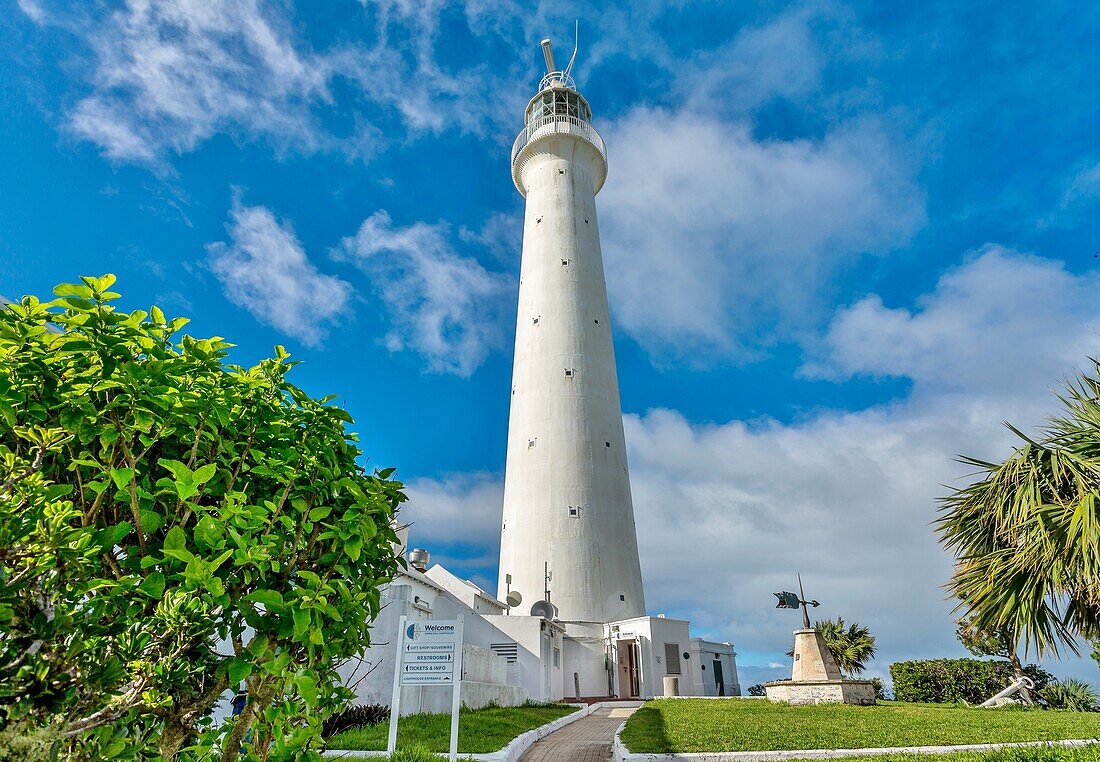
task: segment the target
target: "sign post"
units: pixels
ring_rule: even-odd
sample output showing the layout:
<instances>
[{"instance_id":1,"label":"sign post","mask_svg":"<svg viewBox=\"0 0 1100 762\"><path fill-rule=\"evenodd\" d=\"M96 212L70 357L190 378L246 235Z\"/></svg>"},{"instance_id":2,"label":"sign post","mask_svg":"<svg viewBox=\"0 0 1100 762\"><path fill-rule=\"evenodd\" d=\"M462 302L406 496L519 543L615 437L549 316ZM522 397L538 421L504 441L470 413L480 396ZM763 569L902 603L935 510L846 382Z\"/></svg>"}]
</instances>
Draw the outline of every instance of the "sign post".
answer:
<instances>
[{"instance_id":1,"label":"sign post","mask_svg":"<svg viewBox=\"0 0 1100 762\"><path fill-rule=\"evenodd\" d=\"M462 669L463 617L455 620L426 620L418 622L409 622L406 616L401 616L399 626L398 657L395 661L395 667L387 752L393 754L396 748L398 718L400 714L401 687L407 685L449 685L452 689L451 728L449 758L452 762L457 762L458 725L461 701L460 686Z\"/></svg>"}]
</instances>

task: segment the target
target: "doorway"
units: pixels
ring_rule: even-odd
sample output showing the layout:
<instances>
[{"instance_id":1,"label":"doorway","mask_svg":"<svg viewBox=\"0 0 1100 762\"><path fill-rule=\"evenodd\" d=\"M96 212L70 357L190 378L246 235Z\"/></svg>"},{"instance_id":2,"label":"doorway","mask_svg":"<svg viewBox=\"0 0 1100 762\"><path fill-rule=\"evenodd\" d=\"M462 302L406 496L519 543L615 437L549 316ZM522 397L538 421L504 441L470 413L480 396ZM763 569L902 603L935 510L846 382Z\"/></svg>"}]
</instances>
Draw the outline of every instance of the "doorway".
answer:
<instances>
[{"instance_id":1,"label":"doorway","mask_svg":"<svg viewBox=\"0 0 1100 762\"><path fill-rule=\"evenodd\" d=\"M724 690L724 680L721 660L715 659L713 662L713 673L717 692L717 696L722 697L725 695Z\"/></svg>"},{"instance_id":2,"label":"doorway","mask_svg":"<svg viewBox=\"0 0 1100 762\"><path fill-rule=\"evenodd\" d=\"M631 639L629 640L617 640L616 645L616 652L618 667L618 698L640 698L638 645L637 640Z\"/></svg>"}]
</instances>

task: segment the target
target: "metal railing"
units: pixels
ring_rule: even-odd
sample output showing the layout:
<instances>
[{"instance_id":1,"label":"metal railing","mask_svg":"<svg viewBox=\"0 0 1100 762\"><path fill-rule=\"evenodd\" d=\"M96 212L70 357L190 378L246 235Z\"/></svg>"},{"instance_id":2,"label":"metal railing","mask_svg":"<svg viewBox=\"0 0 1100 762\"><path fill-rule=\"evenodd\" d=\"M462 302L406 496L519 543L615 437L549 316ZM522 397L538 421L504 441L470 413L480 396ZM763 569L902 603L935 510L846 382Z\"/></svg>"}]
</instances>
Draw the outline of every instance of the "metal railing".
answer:
<instances>
[{"instance_id":1,"label":"metal railing","mask_svg":"<svg viewBox=\"0 0 1100 762\"><path fill-rule=\"evenodd\" d=\"M518 135L512 147L511 158L512 163L527 144L539 138L553 134L570 134L585 138L595 147L606 162L606 151L603 139L589 123L576 117L563 114L555 114L548 116L542 117L528 124Z\"/></svg>"}]
</instances>

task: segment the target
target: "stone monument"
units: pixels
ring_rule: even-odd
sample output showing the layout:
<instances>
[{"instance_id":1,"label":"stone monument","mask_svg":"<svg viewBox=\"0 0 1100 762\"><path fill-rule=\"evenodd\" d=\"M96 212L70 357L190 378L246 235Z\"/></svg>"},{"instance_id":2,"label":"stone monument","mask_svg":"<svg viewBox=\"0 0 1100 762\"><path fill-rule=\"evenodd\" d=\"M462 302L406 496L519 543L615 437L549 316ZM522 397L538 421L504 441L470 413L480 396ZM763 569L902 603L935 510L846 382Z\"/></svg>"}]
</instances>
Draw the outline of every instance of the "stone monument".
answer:
<instances>
[{"instance_id":1,"label":"stone monument","mask_svg":"<svg viewBox=\"0 0 1100 762\"><path fill-rule=\"evenodd\" d=\"M783 702L793 705L803 705L829 703L841 703L871 705L876 703L874 684L868 680L856 680L844 678L821 634L810 625L807 604L817 607L820 602L805 600L799 575L799 595L785 591L775 594L779 600L777 608L802 608L803 627L795 631L792 676L790 680L773 681L764 684L767 698L772 701Z\"/></svg>"}]
</instances>

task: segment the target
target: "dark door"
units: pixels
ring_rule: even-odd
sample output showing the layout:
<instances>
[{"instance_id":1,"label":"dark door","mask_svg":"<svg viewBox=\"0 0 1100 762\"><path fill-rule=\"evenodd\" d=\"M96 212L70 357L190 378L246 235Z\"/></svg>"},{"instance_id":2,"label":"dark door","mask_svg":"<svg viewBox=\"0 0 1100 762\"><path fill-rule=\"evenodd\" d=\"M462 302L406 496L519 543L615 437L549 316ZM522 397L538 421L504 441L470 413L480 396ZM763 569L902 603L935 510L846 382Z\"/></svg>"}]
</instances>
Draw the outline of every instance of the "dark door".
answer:
<instances>
[{"instance_id":1,"label":"dark door","mask_svg":"<svg viewBox=\"0 0 1100 762\"><path fill-rule=\"evenodd\" d=\"M724 683L722 667L722 662L716 658L713 662L713 673L718 696L724 696Z\"/></svg>"}]
</instances>

